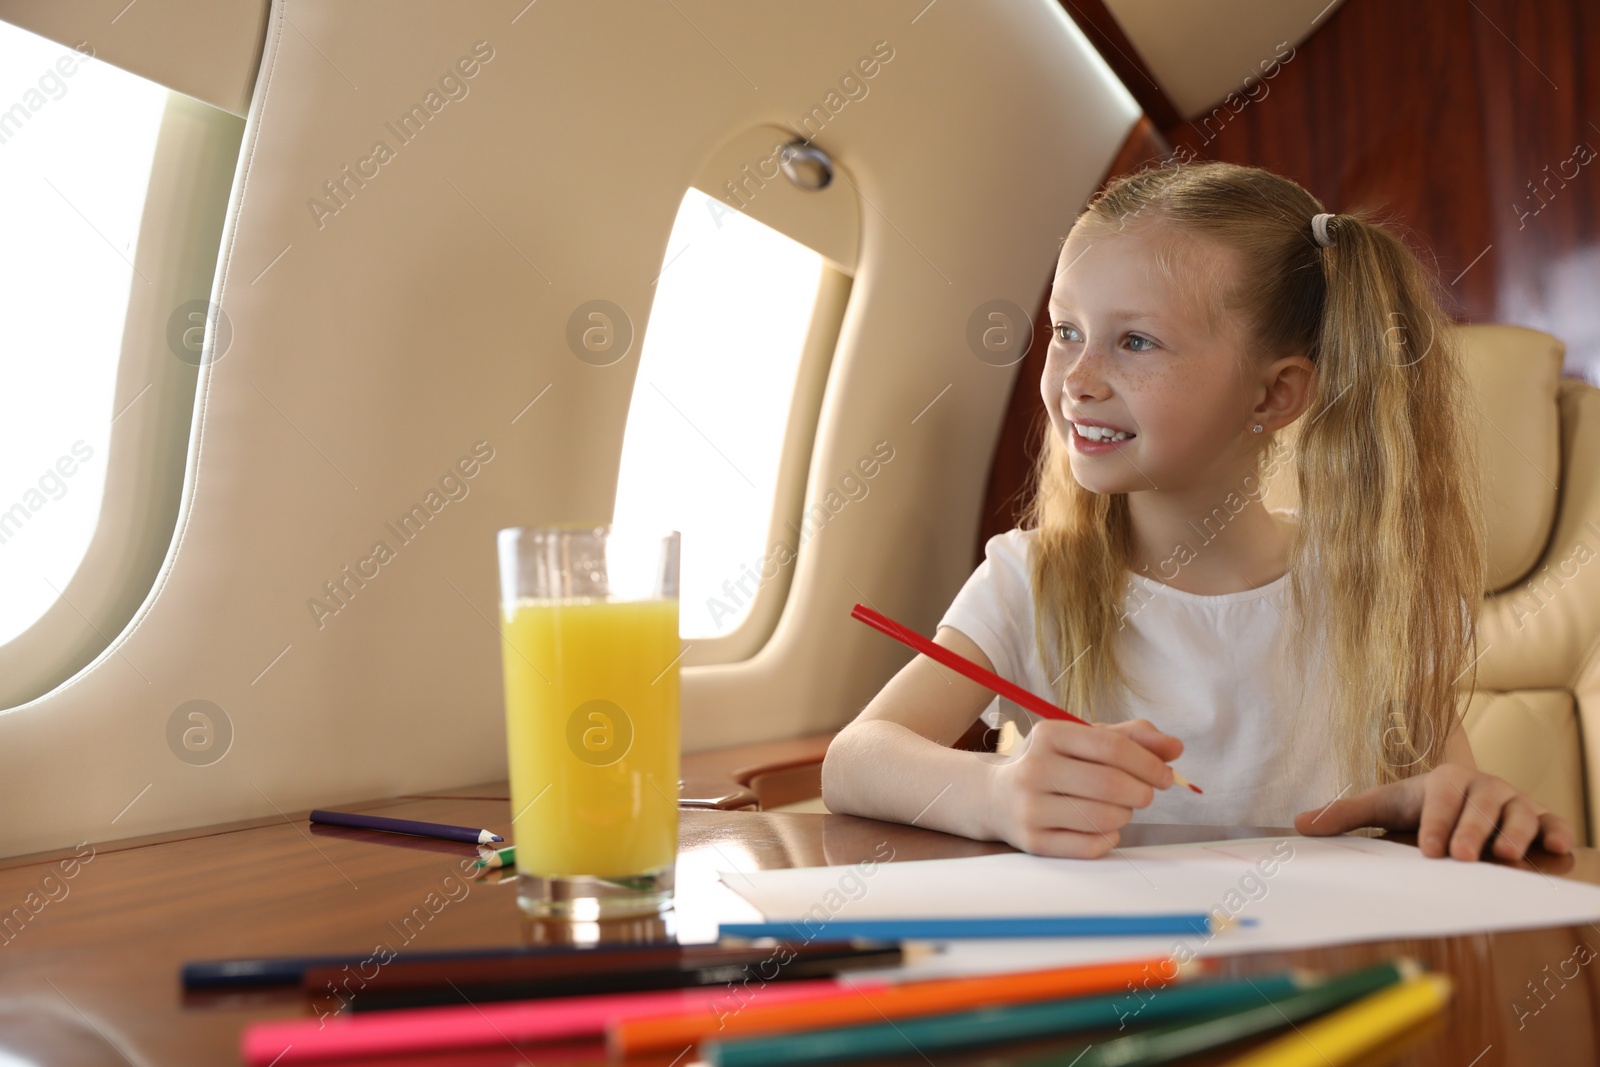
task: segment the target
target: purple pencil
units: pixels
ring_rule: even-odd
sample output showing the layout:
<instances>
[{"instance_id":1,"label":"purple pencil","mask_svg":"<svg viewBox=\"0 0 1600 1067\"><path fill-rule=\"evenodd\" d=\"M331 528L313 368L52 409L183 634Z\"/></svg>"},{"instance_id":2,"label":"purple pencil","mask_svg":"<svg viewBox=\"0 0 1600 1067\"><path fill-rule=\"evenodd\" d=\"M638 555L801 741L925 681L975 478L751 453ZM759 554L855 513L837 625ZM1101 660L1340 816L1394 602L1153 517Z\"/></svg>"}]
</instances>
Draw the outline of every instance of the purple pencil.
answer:
<instances>
[{"instance_id":1,"label":"purple pencil","mask_svg":"<svg viewBox=\"0 0 1600 1067\"><path fill-rule=\"evenodd\" d=\"M374 830L477 844L485 844L503 841L502 837L487 830L378 816L320 810L312 810L309 817L311 822Z\"/></svg>"}]
</instances>

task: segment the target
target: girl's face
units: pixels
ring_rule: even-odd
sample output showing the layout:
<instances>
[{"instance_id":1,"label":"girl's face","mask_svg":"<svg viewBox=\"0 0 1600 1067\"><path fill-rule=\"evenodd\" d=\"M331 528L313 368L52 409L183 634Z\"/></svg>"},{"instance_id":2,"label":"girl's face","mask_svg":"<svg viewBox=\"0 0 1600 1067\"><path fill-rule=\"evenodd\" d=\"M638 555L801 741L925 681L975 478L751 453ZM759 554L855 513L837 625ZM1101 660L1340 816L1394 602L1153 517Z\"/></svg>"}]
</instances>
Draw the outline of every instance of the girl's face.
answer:
<instances>
[{"instance_id":1,"label":"girl's face","mask_svg":"<svg viewBox=\"0 0 1600 1067\"><path fill-rule=\"evenodd\" d=\"M1048 308L1053 328L1040 390L1055 430L1068 449L1074 478L1093 492L1181 491L1235 478L1255 460L1251 412L1262 387L1247 383L1240 368L1242 339L1231 320L1210 325L1198 300L1166 282L1155 261L1157 226L1090 238L1076 226L1063 246ZM1178 272L1191 275L1203 298L1216 286L1231 285L1236 269L1232 250L1211 243L1167 245ZM1127 433L1126 440L1101 441L1092 425Z\"/></svg>"}]
</instances>

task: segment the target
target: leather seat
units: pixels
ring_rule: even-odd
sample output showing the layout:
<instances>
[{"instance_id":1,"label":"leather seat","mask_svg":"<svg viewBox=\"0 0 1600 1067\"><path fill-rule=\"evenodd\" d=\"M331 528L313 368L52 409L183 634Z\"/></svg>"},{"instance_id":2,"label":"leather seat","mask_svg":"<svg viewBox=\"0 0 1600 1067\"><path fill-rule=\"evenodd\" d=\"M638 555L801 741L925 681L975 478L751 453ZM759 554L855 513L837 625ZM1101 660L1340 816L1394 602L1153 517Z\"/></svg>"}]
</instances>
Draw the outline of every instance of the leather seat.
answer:
<instances>
[{"instance_id":1,"label":"leather seat","mask_svg":"<svg viewBox=\"0 0 1600 1067\"><path fill-rule=\"evenodd\" d=\"M1465 723L1479 767L1505 778L1571 820L1581 840L1594 845L1593 828L1600 823L1600 797L1588 777L1600 763L1600 390L1584 381L1559 377L1565 345L1547 332L1508 326L1465 327L1479 404L1485 416L1483 440L1490 481L1491 591L1482 608L1478 688L1467 705Z\"/></svg>"},{"instance_id":2,"label":"leather seat","mask_svg":"<svg viewBox=\"0 0 1600 1067\"><path fill-rule=\"evenodd\" d=\"M1461 710L1478 767L1505 779L1571 821L1581 842L1594 843L1591 828L1600 824L1600 799L1588 777L1600 763L1600 389L1583 381L1559 377L1566 346L1556 338L1539 330L1503 325L1460 325L1479 425L1480 454L1485 468L1489 542L1489 586L1481 609L1476 691L1462 693ZM1265 501L1273 509L1294 505L1292 465L1286 464L1272 478Z\"/></svg>"}]
</instances>

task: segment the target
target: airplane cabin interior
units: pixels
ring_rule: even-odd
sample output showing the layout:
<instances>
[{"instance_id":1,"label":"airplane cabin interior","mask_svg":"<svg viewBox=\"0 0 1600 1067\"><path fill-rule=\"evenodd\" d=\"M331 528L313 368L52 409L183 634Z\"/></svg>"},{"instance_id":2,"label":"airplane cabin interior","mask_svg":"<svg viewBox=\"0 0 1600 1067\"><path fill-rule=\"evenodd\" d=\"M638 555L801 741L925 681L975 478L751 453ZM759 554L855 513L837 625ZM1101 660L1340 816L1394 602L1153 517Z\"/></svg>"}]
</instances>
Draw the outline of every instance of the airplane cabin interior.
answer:
<instances>
[{"instance_id":1,"label":"airplane cabin interior","mask_svg":"<svg viewBox=\"0 0 1600 1067\"><path fill-rule=\"evenodd\" d=\"M1148 910L1141 864L1194 863L1193 887L1260 876L1170 989L1307 966L1332 974L1387 961L1431 1023L1360 1022L1371 1064L1600 1063L1592 945L1600 912L1600 227L1600 10L1585 0L893 0L759 4L715 0L0 0L0 917L0 1064L844 1062L740 1031L837 971L808 958L750 984L760 940L719 942L718 923L874 922ZM1039 738L1095 733L1018 672L929 648L953 602L1026 522L1061 415L1040 392L1070 347L1050 298L1069 271L1063 245L1098 193L1140 172L1197 173L1214 161L1282 174L1323 206L1304 234L1309 255L1349 254L1350 215L1382 220L1436 282L1462 379L1465 427L1482 485L1482 587L1467 606L1478 643L1451 689L1476 776L1455 801L1416 791L1409 823L1319 839L1288 820L1129 820L1114 853L1095 860L1033 856L988 821L928 811L974 801L967 777L919 778L923 766L1001 767ZM993 941L892 941L890 984L1109 961L1085 953L1115 936ZM966 701L914 773L858 733L848 790L842 730L924 670L921 693ZM856 1062L1068 1062L1089 1038L1062 1023L942 1045L910 1028ZM1550 849L1413 867L1420 818L1474 819L1473 798L1493 795L1528 826L1485 816L1477 844L1543 832ZM631 1045L632 998L668 990L728 1025L667 1046ZM650 986L578 969L618 949L708 955ZM1064 889L1028 903L1048 864L1128 878L1102 909ZM591 1031L495 1014L567 994L601 1001ZM1282 838L1311 856L1345 841L1371 875L1319 858L1248 876L1265 842ZM1263 471L1259 505L1279 514L1300 505L1294 461ZM425 968L464 965L484 994L424 997ZM1284 929L1303 878L1334 934ZM294 978L254 986L216 962L289 960ZM1170 764L1221 803L1233 785L1177 758ZM1292 1030L1205 1052L1180 1062L1221 1063ZM1112 454L1074 431L1074 473ZM1429 737L1412 762L1441 763L1445 740ZM1395 313L1395 345L1430 350ZM1273 429L1292 453L1310 418ZM1350 467L1349 507L1369 491Z\"/></svg>"}]
</instances>

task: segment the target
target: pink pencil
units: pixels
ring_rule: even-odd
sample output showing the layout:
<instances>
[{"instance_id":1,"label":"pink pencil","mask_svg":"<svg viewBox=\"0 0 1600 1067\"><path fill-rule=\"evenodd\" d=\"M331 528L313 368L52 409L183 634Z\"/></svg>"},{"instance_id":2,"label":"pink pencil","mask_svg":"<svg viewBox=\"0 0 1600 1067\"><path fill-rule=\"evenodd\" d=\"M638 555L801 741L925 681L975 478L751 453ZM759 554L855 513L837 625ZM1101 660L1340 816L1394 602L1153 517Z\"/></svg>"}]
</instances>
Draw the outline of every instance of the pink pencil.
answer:
<instances>
[{"instance_id":1,"label":"pink pencil","mask_svg":"<svg viewBox=\"0 0 1600 1067\"><path fill-rule=\"evenodd\" d=\"M300 1019L249 1024L241 1035L241 1056L249 1067L311 1063L353 1056L444 1051L503 1046L507 1042L533 1042L604 1036L609 1021L647 1015L687 1013L736 1013L745 1002L772 1004L797 1002L836 994L846 986L835 978L780 981L737 991L724 987L708 987L542 999L475 1006L421 1008L338 1016L330 1020ZM890 985L885 980L851 977L851 987Z\"/></svg>"}]
</instances>

